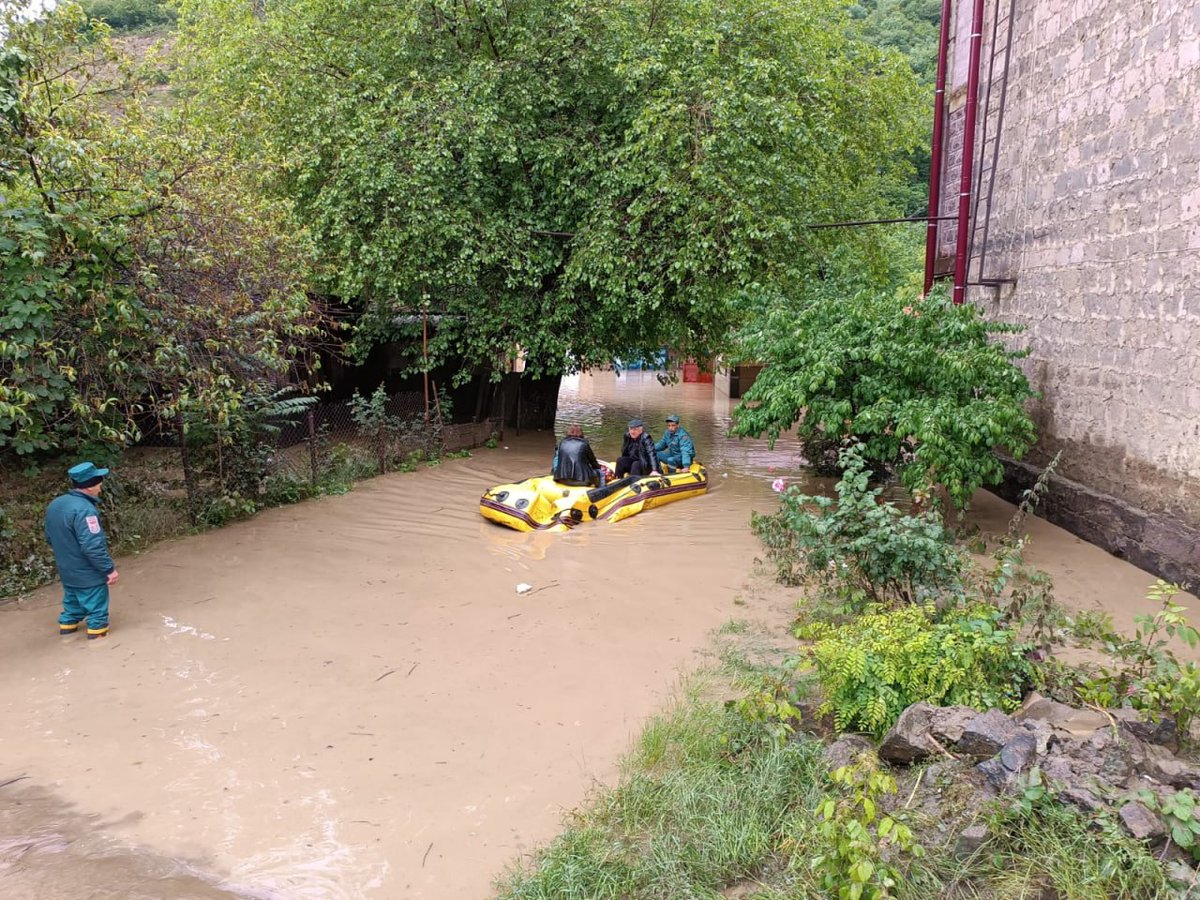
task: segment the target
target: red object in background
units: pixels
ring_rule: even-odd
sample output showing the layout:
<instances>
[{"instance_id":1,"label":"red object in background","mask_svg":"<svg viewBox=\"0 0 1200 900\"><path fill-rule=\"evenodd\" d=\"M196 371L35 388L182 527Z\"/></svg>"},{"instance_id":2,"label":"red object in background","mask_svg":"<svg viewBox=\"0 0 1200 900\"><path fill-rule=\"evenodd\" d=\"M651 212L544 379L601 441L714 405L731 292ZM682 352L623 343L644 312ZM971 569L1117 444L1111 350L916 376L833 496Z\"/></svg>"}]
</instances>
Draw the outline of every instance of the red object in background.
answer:
<instances>
[{"instance_id":1,"label":"red object in background","mask_svg":"<svg viewBox=\"0 0 1200 900\"><path fill-rule=\"evenodd\" d=\"M698 363L693 360L689 360L684 363L683 370L683 383L713 383L713 375L711 371L702 371Z\"/></svg>"}]
</instances>

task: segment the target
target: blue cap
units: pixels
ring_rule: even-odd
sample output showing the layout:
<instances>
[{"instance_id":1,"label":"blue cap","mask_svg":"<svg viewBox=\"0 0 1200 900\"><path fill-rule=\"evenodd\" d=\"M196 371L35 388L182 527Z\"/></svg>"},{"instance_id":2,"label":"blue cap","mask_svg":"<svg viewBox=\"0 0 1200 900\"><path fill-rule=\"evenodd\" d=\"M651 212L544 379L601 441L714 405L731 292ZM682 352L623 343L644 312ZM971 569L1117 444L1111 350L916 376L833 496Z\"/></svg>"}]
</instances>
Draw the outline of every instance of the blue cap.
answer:
<instances>
[{"instance_id":1,"label":"blue cap","mask_svg":"<svg viewBox=\"0 0 1200 900\"><path fill-rule=\"evenodd\" d=\"M645 421L639 418L635 418L628 421L628 428L645 428Z\"/></svg>"},{"instance_id":2,"label":"blue cap","mask_svg":"<svg viewBox=\"0 0 1200 900\"><path fill-rule=\"evenodd\" d=\"M103 478L109 474L109 469L96 467L92 462L88 461L78 464L68 469L68 475L73 484L86 486Z\"/></svg>"},{"instance_id":3,"label":"blue cap","mask_svg":"<svg viewBox=\"0 0 1200 900\"><path fill-rule=\"evenodd\" d=\"M679 424L681 420L680 421L680 416L676 414L666 416L666 422Z\"/></svg>"}]
</instances>

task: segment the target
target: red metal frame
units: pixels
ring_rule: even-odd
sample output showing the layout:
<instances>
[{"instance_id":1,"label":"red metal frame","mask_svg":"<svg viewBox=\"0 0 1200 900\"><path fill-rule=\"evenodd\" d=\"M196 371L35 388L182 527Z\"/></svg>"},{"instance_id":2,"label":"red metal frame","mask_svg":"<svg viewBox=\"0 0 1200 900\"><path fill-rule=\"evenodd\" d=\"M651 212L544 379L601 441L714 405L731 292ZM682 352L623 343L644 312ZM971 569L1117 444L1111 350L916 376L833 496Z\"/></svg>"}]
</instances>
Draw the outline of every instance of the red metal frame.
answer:
<instances>
[{"instance_id":1,"label":"red metal frame","mask_svg":"<svg viewBox=\"0 0 1200 900\"><path fill-rule=\"evenodd\" d=\"M931 148L931 158L924 282L923 294L927 294L933 286L937 247L940 206L940 191L942 174L945 110L945 96L947 79L950 17L952 12L952 0L942 0L942 6L937 61L933 132Z\"/></svg>"},{"instance_id":2,"label":"red metal frame","mask_svg":"<svg viewBox=\"0 0 1200 900\"><path fill-rule=\"evenodd\" d=\"M974 5L970 41L968 79L963 141L954 276L953 301L957 306L965 301L969 260L970 211L972 196L972 181L975 151L975 134L977 122L981 48L984 11L984 0L974 0Z\"/></svg>"}]
</instances>

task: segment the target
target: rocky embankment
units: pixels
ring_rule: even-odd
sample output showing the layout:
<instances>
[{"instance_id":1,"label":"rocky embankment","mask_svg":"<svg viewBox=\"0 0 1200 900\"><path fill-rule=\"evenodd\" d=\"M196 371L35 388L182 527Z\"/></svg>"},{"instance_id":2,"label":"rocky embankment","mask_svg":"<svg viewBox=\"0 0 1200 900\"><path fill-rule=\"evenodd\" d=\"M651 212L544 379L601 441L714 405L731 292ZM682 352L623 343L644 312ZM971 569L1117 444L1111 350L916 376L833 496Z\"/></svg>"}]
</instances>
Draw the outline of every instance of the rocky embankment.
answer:
<instances>
[{"instance_id":1,"label":"rocky embankment","mask_svg":"<svg viewBox=\"0 0 1200 900\"><path fill-rule=\"evenodd\" d=\"M974 820L986 802L1003 796L1023 794L1033 784L1044 787L1046 797L1074 806L1086 814L1099 814L1107 808L1133 837L1146 841L1175 867L1174 876L1196 881L1196 873L1181 870L1192 861L1171 839L1170 823L1158 812L1182 789L1200 790L1200 766L1179 756L1180 736L1173 720L1166 718L1156 722L1131 709L1079 709L1033 694L1011 716L997 709L983 711L961 706L938 708L922 702L908 707L876 748L861 736L845 735L830 744L825 753L832 768L848 764L864 751L874 750L882 760L901 768L927 763L909 779L911 795L923 811L957 832L956 852L964 855L976 851L988 838L987 826Z\"/></svg>"}]
</instances>

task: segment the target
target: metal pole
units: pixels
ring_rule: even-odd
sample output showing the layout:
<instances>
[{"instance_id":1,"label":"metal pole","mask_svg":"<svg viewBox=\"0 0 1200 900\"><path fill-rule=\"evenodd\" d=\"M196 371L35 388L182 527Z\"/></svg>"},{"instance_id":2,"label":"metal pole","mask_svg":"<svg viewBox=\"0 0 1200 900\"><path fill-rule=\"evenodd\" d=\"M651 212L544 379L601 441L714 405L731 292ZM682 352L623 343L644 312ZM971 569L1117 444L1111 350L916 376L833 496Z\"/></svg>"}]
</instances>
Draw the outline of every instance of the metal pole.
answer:
<instances>
[{"instance_id":1,"label":"metal pole","mask_svg":"<svg viewBox=\"0 0 1200 900\"><path fill-rule=\"evenodd\" d=\"M315 489L319 480L319 473L316 426L314 410L310 408L306 414L310 463L310 485Z\"/></svg>"},{"instance_id":2,"label":"metal pole","mask_svg":"<svg viewBox=\"0 0 1200 900\"><path fill-rule=\"evenodd\" d=\"M970 251L969 240L971 203L980 74L981 41L984 12L984 0L974 0L974 5L970 40L968 80L963 139L953 295L953 303L960 306L965 300L966 285Z\"/></svg>"},{"instance_id":3,"label":"metal pole","mask_svg":"<svg viewBox=\"0 0 1200 900\"><path fill-rule=\"evenodd\" d=\"M444 423L436 381L432 383L433 393L433 399L435 406L437 418L437 428L439 445L441 450L445 451L445 432Z\"/></svg>"},{"instance_id":4,"label":"metal pole","mask_svg":"<svg viewBox=\"0 0 1200 900\"><path fill-rule=\"evenodd\" d=\"M423 309L422 315L423 363L424 397L424 423L428 429L430 419L430 396L428 364L427 337L427 310Z\"/></svg>"},{"instance_id":5,"label":"metal pole","mask_svg":"<svg viewBox=\"0 0 1200 900\"><path fill-rule=\"evenodd\" d=\"M949 28L952 11L952 0L942 0L942 6L937 60L933 131L931 147L931 163L928 208L927 213L928 217L923 295L928 294L933 285L937 251L938 225L940 218L940 193L944 147L945 99L948 65Z\"/></svg>"},{"instance_id":6,"label":"metal pole","mask_svg":"<svg viewBox=\"0 0 1200 900\"><path fill-rule=\"evenodd\" d=\"M935 221L957 219L957 215L939 216L930 216L920 216L880 219L826 223L807 224L803 227L815 230L833 228L867 226L874 225L925 222L931 219Z\"/></svg>"},{"instance_id":7,"label":"metal pole","mask_svg":"<svg viewBox=\"0 0 1200 900\"><path fill-rule=\"evenodd\" d=\"M198 493L188 451L185 430L185 420L182 408L177 411L176 420L176 427L178 435L181 463L184 474L185 490L187 496L189 520L193 526L197 523L198 501Z\"/></svg>"}]
</instances>

